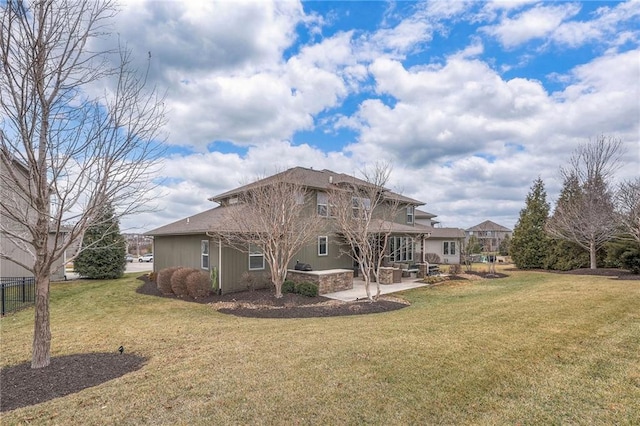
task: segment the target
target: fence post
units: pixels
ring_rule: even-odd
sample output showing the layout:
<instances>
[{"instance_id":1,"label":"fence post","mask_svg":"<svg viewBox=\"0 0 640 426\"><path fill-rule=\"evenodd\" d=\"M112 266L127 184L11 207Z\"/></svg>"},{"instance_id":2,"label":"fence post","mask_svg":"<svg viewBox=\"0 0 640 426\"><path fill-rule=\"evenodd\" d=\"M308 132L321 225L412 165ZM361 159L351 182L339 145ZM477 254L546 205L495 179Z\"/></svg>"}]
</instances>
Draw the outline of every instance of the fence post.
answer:
<instances>
[{"instance_id":1,"label":"fence post","mask_svg":"<svg viewBox=\"0 0 640 426\"><path fill-rule=\"evenodd\" d=\"M0 283L0 289L1 309L1 315L4 316L5 312L5 285L4 283Z\"/></svg>"},{"instance_id":2,"label":"fence post","mask_svg":"<svg viewBox=\"0 0 640 426\"><path fill-rule=\"evenodd\" d=\"M22 280L22 302L23 304L26 303L26 277L23 277Z\"/></svg>"}]
</instances>

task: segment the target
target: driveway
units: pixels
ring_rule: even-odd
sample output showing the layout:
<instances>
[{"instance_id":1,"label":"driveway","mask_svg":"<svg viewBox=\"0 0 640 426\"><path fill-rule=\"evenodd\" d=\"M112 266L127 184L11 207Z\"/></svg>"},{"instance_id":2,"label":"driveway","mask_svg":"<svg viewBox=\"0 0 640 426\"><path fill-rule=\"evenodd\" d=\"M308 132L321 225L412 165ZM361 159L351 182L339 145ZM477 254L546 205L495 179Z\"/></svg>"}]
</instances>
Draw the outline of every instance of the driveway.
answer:
<instances>
[{"instance_id":1,"label":"driveway","mask_svg":"<svg viewBox=\"0 0 640 426\"><path fill-rule=\"evenodd\" d=\"M139 262L136 260L133 262L127 262L126 265L125 273L138 273L142 274L148 272L153 272L153 262ZM66 280L78 279L80 277L75 272L67 271L65 275L66 275Z\"/></svg>"},{"instance_id":2,"label":"driveway","mask_svg":"<svg viewBox=\"0 0 640 426\"><path fill-rule=\"evenodd\" d=\"M139 262L135 259L134 262L128 262L127 261L125 273L136 272L140 272L140 273L153 271L153 262Z\"/></svg>"}]
</instances>

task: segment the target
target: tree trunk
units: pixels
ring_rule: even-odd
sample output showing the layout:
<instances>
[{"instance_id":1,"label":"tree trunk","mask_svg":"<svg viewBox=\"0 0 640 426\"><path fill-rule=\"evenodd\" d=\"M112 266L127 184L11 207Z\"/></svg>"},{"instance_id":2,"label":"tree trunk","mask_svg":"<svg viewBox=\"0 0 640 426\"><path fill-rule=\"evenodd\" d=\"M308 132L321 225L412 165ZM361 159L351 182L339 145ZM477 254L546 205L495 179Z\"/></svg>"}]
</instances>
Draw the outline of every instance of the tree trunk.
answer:
<instances>
[{"instance_id":1,"label":"tree trunk","mask_svg":"<svg viewBox=\"0 0 640 426\"><path fill-rule=\"evenodd\" d=\"M371 273L371 269L363 265L361 268L361 271L363 275L363 279L365 284L365 288L367 299L373 301L370 290Z\"/></svg>"},{"instance_id":2,"label":"tree trunk","mask_svg":"<svg viewBox=\"0 0 640 426\"><path fill-rule=\"evenodd\" d=\"M590 251L589 249L590 255L590 269L597 269L597 263L596 254L597 252L595 243L593 241L591 242L590 243Z\"/></svg>"},{"instance_id":3,"label":"tree trunk","mask_svg":"<svg viewBox=\"0 0 640 426\"><path fill-rule=\"evenodd\" d=\"M36 280L35 320L34 334L32 350L32 359L31 368L35 369L46 367L50 364L50 355L51 337L49 311L49 295L50 279L49 274L40 272L35 278Z\"/></svg>"}]
</instances>

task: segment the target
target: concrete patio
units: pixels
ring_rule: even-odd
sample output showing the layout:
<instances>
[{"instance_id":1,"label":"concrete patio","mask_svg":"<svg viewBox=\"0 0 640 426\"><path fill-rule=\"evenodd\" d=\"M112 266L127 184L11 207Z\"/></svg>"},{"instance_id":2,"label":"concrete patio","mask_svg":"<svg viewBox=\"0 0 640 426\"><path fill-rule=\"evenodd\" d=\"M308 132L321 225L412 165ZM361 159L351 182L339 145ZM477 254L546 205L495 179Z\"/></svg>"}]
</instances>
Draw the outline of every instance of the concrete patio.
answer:
<instances>
[{"instance_id":1,"label":"concrete patio","mask_svg":"<svg viewBox=\"0 0 640 426\"><path fill-rule=\"evenodd\" d=\"M352 301L364 299L366 298L365 282L360 278L354 278L352 289L332 293L322 294L325 297L345 301ZM409 289L427 286L427 284L416 278L403 278L401 283L380 285L380 295L393 293ZM376 283L372 282L370 285L370 290L371 294L375 294L376 290Z\"/></svg>"}]
</instances>

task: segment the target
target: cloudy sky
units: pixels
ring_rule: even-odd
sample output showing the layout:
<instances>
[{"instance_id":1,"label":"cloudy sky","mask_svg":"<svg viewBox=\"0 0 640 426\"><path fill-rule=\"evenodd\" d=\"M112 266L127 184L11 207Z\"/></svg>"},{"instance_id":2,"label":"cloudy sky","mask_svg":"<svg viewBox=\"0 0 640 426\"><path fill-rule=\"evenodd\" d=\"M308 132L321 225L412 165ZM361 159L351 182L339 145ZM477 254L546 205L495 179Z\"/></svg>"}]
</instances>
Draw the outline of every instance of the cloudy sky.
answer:
<instances>
[{"instance_id":1,"label":"cloudy sky","mask_svg":"<svg viewBox=\"0 0 640 426\"><path fill-rule=\"evenodd\" d=\"M617 175L621 179L635 177L640 163L640 1L544 2L521 0L487 2L463 1L337 2L252 1L248 2L126 1L115 23L116 34L129 45L142 67L151 51L151 81L167 93L168 121L166 130L168 148L159 180L158 212L124 219L123 229L146 231L216 206L206 199L260 176L297 165L355 174L365 165L387 160L394 166L390 188L427 203L421 208L437 215L444 226L469 227L488 219L513 228L533 180L540 176L545 182L551 203L560 189L558 169L577 146L603 134L622 139L626 148L625 163Z\"/></svg>"}]
</instances>

